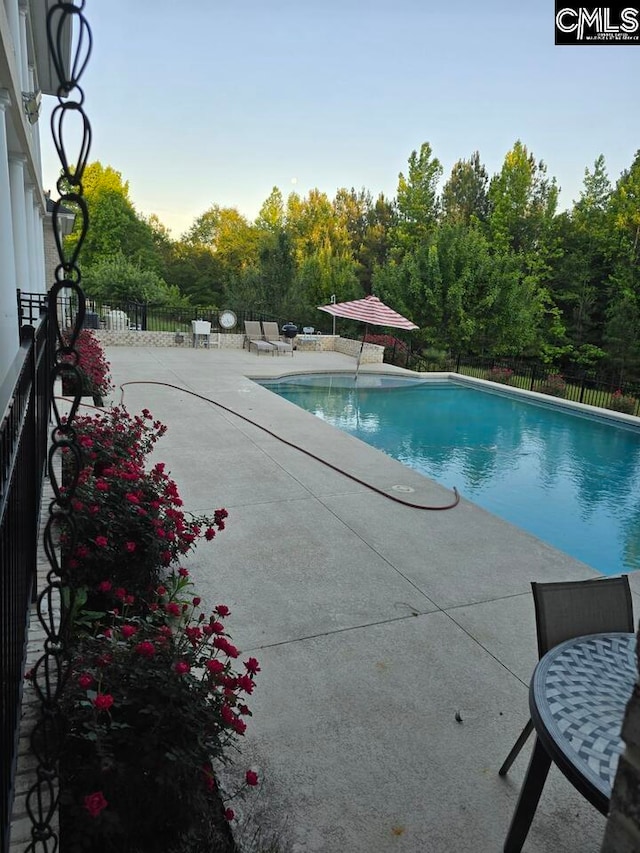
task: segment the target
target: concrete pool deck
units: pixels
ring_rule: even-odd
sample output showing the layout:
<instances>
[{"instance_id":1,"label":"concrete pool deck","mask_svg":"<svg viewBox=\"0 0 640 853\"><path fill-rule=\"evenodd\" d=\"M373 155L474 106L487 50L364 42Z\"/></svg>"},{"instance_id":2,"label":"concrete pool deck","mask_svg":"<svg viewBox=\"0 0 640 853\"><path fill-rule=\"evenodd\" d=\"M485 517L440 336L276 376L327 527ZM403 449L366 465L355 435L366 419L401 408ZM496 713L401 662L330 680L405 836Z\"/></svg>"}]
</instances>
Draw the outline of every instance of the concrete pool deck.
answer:
<instances>
[{"instance_id":1,"label":"concrete pool deck","mask_svg":"<svg viewBox=\"0 0 640 853\"><path fill-rule=\"evenodd\" d=\"M132 413L146 407L169 427L154 456L167 463L187 510L199 514L224 506L230 511L226 529L210 544L200 546L188 562L198 593L209 606L224 602L231 608L228 629L244 656L257 656L262 669L249 704L253 712L238 762L239 774L252 765L264 781L262 788L232 806L241 817L236 836L250 850L253 835L280 838L280 850L298 853L490 853L501 850L531 751L528 743L505 780L496 773L528 717L527 686L537 658L530 582L597 577L595 571L463 499L453 511L429 512L403 507L328 468L241 419L198 398L158 385L127 385L123 402ZM354 359L335 353L296 353L293 359L229 350L109 347L106 352L116 385L131 381L171 383L213 399L385 491L396 485L411 488L410 501L432 505L449 504L453 493L248 380L300 371L354 370ZM524 851L543 853L597 853L606 822L552 766ZM631 577L637 615L640 579ZM362 369L396 371L387 364Z\"/></svg>"}]
</instances>

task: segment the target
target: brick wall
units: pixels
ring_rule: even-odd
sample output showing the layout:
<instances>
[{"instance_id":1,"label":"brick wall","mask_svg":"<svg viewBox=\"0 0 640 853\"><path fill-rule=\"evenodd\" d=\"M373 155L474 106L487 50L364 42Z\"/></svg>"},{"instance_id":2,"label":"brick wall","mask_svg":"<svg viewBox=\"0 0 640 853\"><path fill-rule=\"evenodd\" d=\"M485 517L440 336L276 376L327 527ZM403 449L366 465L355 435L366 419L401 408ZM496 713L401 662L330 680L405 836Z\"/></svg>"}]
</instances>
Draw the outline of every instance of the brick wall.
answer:
<instances>
[{"instance_id":1,"label":"brick wall","mask_svg":"<svg viewBox=\"0 0 640 853\"><path fill-rule=\"evenodd\" d=\"M44 219L43 226L44 258L45 280L46 291L50 290L55 281L55 269L60 262L56 247L53 229L53 222L51 214L47 214Z\"/></svg>"}]
</instances>

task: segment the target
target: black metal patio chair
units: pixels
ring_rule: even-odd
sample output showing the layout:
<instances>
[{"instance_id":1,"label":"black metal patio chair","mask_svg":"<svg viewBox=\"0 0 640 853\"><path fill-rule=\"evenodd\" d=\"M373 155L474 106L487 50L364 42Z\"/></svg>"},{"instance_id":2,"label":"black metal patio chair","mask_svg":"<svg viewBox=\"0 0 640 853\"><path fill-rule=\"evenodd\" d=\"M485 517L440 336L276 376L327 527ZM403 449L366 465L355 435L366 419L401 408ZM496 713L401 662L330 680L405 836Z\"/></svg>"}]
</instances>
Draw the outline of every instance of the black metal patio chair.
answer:
<instances>
[{"instance_id":1,"label":"black metal patio chair","mask_svg":"<svg viewBox=\"0 0 640 853\"><path fill-rule=\"evenodd\" d=\"M566 640L588 634L614 632L634 632L632 600L628 577L624 575L619 577L594 579L579 581L540 583L531 582L535 610L538 651L540 659L552 648ZM499 770L499 776L505 776L535 727L530 718Z\"/></svg>"}]
</instances>

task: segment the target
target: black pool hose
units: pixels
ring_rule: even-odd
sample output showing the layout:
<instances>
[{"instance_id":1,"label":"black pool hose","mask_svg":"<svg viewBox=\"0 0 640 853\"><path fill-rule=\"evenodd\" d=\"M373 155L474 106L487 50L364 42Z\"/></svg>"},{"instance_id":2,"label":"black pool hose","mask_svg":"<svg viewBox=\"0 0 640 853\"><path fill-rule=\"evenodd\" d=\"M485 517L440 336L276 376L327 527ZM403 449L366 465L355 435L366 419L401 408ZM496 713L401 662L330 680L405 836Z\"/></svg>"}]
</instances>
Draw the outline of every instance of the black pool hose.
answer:
<instances>
[{"instance_id":1,"label":"black pool hose","mask_svg":"<svg viewBox=\"0 0 640 853\"><path fill-rule=\"evenodd\" d=\"M243 420L273 437L288 446L293 448L370 490L394 502L410 508L429 511L442 511L455 508L459 504L460 496L457 488L453 486L454 499L451 503L440 506L435 506L412 503L395 496L367 482L324 459L277 434L246 416L239 413L217 401L185 388L169 383L151 380L135 380L119 384L121 392L120 402L123 406L124 396L124 387L131 385L156 385L170 388L195 397L213 405Z\"/></svg>"}]
</instances>

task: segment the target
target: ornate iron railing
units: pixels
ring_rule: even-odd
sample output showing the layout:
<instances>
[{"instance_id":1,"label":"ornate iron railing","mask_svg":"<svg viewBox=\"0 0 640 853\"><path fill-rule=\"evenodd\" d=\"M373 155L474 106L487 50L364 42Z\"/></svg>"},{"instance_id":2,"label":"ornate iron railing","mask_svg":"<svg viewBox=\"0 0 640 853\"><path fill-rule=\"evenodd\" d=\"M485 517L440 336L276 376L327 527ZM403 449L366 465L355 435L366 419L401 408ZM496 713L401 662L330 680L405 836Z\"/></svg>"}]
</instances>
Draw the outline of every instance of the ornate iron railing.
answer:
<instances>
[{"instance_id":1,"label":"ornate iron railing","mask_svg":"<svg viewBox=\"0 0 640 853\"><path fill-rule=\"evenodd\" d=\"M40 704L40 713L30 736L31 752L36 761L36 779L26 796L26 808L31 824L31 840L26 853L54 853L60 847L55 822L59 800L59 766L64 736L64 723L60 706L61 695L69 674L68 615L73 610L73 600L63 606L64 595L68 590L68 553L73 552L76 540L76 527L72 507L80 470L81 456L74 429L74 418L80 403L81 384L75 343L84 322L85 298L81 286L81 275L77 260L87 232L88 217L82 182L90 151L91 129L84 110L84 93L79 84L91 53L92 37L84 13L85 0L80 0L77 4L66 2L52 4L47 14L47 32L50 56L59 80L58 103L50 117L53 139L62 167L57 186L59 198L53 205L52 216L54 236L59 259L48 301L48 316L55 338L49 382L52 390L56 381L70 374L75 376L76 394L68 414L61 413L52 396L53 427L48 455L48 470L53 495L44 532L44 549L50 566L44 587L37 598L37 614L44 636L44 652L32 669L32 682ZM65 251L58 227L65 208L74 210L80 227L77 241L70 252ZM58 298L62 291L77 301L78 309L74 325L63 334L57 311ZM65 141L69 130L64 120L71 114L76 116L75 128L80 127L80 145L74 149L75 163L71 163ZM65 61L64 35L73 22L75 34L74 52L69 68ZM63 555L59 543L63 533L70 547ZM61 481L62 455L65 459L65 483Z\"/></svg>"},{"instance_id":2,"label":"ornate iron railing","mask_svg":"<svg viewBox=\"0 0 640 853\"><path fill-rule=\"evenodd\" d=\"M41 313L46 311L48 299L47 294L24 292L18 288L17 293L18 315L19 325L32 324L37 321Z\"/></svg>"},{"instance_id":3,"label":"ornate iron railing","mask_svg":"<svg viewBox=\"0 0 640 853\"><path fill-rule=\"evenodd\" d=\"M18 735L26 646L26 631L31 601L34 594L40 505L47 447L48 417L50 405L50 327L45 313L35 329L31 326L22 326L20 349L0 389L0 747L0 851L7 850L17 754Z\"/></svg>"}]
</instances>

